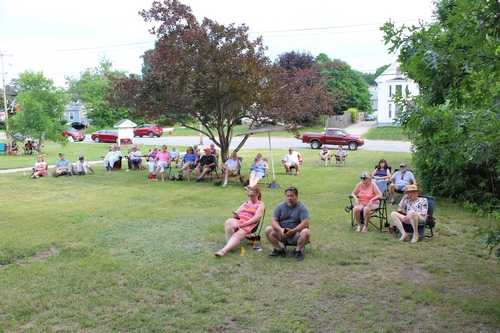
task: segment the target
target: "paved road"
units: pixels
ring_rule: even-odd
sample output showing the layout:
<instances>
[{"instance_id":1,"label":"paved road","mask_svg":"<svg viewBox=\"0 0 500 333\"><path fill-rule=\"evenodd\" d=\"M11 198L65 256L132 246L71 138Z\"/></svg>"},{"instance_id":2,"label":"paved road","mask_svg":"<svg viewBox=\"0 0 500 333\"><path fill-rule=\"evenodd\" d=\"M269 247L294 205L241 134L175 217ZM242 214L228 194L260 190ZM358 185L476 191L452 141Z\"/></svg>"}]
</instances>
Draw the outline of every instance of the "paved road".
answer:
<instances>
[{"instance_id":1,"label":"paved road","mask_svg":"<svg viewBox=\"0 0 500 333\"><path fill-rule=\"evenodd\" d=\"M169 131L165 131L165 134L159 138L135 138L134 142L139 144L150 145L158 145L167 144L168 146L177 145L189 145L200 144L200 136L180 137L169 135ZM386 141L365 140L365 145L357 149L361 150L382 151L410 152L410 142ZM285 148L292 147L300 149L311 149L308 144L304 144L301 140L295 139L291 134L289 138L282 138L273 137L273 133L271 133L271 144L273 148ZM367 132L370 128L376 126L376 122L359 122L346 128L347 132L354 135L362 135ZM269 148L269 137L250 137L245 144L244 148ZM244 138L238 136L233 138L230 148L235 149ZM204 136L202 146L208 146L213 142ZM89 134L84 142L91 142Z\"/></svg>"},{"instance_id":2,"label":"paved road","mask_svg":"<svg viewBox=\"0 0 500 333\"><path fill-rule=\"evenodd\" d=\"M135 138L135 142L139 144L151 145L156 144L156 145L167 144L168 146L177 145L178 146L200 144L200 136L184 137L177 137L169 135L167 131L161 138ZM410 152L410 142L390 141L365 140L365 145L357 149L361 150L380 151L405 152ZM291 136L288 138L276 138L271 134L271 144L272 148L285 148L292 147L295 149L312 149L309 145ZM244 148L262 148L269 149L269 137L250 137L245 144ZM352 125L345 130L351 134L358 135L362 135L377 123L374 122L362 122ZM242 137L234 137L230 147L234 150L242 140ZM21 171L29 171L31 168L24 168L8 170L0 170L0 173L16 172ZM88 134L82 144L98 144L92 142ZM202 147L209 146L211 142L205 136ZM0 131L0 139L5 139L5 133ZM92 163L103 163L100 161L93 161Z\"/></svg>"}]
</instances>

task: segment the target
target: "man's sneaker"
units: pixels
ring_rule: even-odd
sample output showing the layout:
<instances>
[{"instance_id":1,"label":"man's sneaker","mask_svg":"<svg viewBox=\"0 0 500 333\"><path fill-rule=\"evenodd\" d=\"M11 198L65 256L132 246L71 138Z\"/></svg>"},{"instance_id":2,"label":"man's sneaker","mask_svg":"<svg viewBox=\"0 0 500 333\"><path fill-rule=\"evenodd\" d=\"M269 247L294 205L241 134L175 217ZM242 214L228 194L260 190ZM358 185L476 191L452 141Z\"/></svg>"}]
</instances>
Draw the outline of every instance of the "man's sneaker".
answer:
<instances>
[{"instance_id":1,"label":"man's sneaker","mask_svg":"<svg viewBox=\"0 0 500 333\"><path fill-rule=\"evenodd\" d=\"M273 249L273 252L269 253L268 256L271 257L275 257L279 256L284 257L286 256L286 251L283 249L279 250Z\"/></svg>"},{"instance_id":2,"label":"man's sneaker","mask_svg":"<svg viewBox=\"0 0 500 333\"><path fill-rule=\"evenodd\" d=\"M199 182L201 180L198 178L196 178L195 182Z\"/></svg>"},{"instance_id":3,"label":"man's sneaker","mask_svg":"<svg viewBox=\"0 0 500 333\"><path fill-rule=\"evenodd\" d=\"M303 255L302 251L297 252L295 249L292 251L292 255L296 260L301 261L304 259L304 255Z\"/></svg>"},{"instance_id":4,"label":"man's sneaker","mask_svg":"<svg viewBox=\"0 0 500 333\"><path fill-rule=\"evenodd\" d=\"M300 173L300 171L298 171L297 170L296 175L299 175Z\"/></svg>"},{"instance_id":5,"label":"man's sneaker","mask_svg":"<svg viewBox=\"0 0 500 333\"><path fill-rule=\"evenodd\" d=\"M227 186L227 184L223 184L222 187L222 188L226 188Z\"/></svg>"},{"instance_id":6,"label":"man's sneaker","mask_svg":"<svg viewBox=\"0 0 500 333\"><path fill-rule=\"evenodd\" d=\"M198 182L204 182L205 181L204 178L200 178L199 180L198 178Z\"/></svg>"},{"instance_id":7,"label":"man's sneaker","mask_svg":"<svg viewBox=\"0 0 500 333\"><path fill-rule=\"evenodd\" d=\"M292 175L292 172L289 172L286 174L291 175Z\"/></svg>"},{"instance_id":8,"label":"man's sneaker","mask_svg":"<svg viewBox=\"0 0 500 333\"><path fill-rule=\"evenodd\" d=\"M245 182L243 178L244 177L240 177L239 179L242 186L245 186Z\"/></svg>"}]
</instances>

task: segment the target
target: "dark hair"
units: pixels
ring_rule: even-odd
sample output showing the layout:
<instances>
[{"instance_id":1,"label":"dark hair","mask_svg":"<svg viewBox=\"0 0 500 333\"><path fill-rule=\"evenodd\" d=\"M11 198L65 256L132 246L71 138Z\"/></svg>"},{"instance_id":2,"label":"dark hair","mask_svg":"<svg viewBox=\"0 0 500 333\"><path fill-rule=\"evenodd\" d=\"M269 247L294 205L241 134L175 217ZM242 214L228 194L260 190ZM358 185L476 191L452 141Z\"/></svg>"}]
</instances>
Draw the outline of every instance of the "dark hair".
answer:
<instances>
[{"instance_id":1,"label":"dark hair","mask_svg":"<svg viewBox=\"0 0 500 333\"><path fill-rule=\"evenodd\" d=\"M250 191L248 192L252 191L257 195L257 199L260 201L262 196L262 193L260 189L256 186L255 186L248 190Z\"/></svg>"},{"instance_id":2,"label":"dark hair","mask_svg":"<svg viewBox=\"0 0 500 333\"><path fill-rule=\"evenodd\" d=\"M387 170L388 166L387 161L384 159L380 159L379 163L377 165L377 169L380 169L380 165L381 163L385 163L385 167Z\"/></svg>"},{"instance_id":3,"label":"dark hair","mask_svg":"<svg viewBox=\"0 0 500 333\"><path fill-rule=\"evenodd\" d=\"M295 195L298 195L298 189L296 187L290 186L285 190L285 194L289 191L291 191L295 193Z\"/></svg>"}]
</instances>

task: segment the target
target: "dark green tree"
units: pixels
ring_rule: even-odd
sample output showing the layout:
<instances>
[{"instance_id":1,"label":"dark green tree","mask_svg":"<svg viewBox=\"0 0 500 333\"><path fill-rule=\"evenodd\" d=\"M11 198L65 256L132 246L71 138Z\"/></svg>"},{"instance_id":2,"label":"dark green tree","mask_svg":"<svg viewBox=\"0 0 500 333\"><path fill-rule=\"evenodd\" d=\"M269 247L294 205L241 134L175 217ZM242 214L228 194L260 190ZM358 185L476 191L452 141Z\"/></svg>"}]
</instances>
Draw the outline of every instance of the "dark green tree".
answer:
<instances>
[{"instance_id":1,"label":"dark green tree","mask_svg":"<svg viewBox=\"0 0 500 333\"><path fill-rule=\"evenodd\" d=\"M140 118L134 118L134 114L133 110L123 107L117 107L111 106L109 102L105 97L109 94L110 84L110 77L115 78L126 77L126 72L112 69L112 61L104 57L99 60L99 66L92 68L87 68L84 72L80 73L80 77L66 77L68 88L68 92L72 101L77 101L79 100L85 103L85 107L89 110L87 117L92 120L92 125L98 128L108 127L125 118L129 118L135 121L140 121Z\"/></svg>"},{"instance_id":2,"label":"dark green tree","mask_svg":"<svg viewBox=\"0 0 500 333\"><path fill-rule=\"evenodd\" d=\"M347 63L340 60L330 60L325 54L321 54L316 57L316 61L324 78L325 89L332 98L333 101L332 105L334 112L343 112L350 108L355 108L361 111L367 112L371 110L370 94L368 89L368 85L363 79L360 72L353 70Z\"/></svg>"},{"instance_id":3,"label":"dark green tree","mask_svg":"<svg viewBox=\"0 0 500 333\"><path fill-rule=\"evenodd\" d=\"M52 80L44 77L42 72L27 71L20 74L18 82L20 89L15 101L19 104L19 111L8 119L9 129L9 136L15 140L22 141L26 139L31 139L37 141L40 150L44 141L49 141L58 142L63 145L68 142L66 138L61 135L63 128L61 121L64 119L65 105L67 101L65 93L59 88L55 87Z\"/></svg>"},{"instance_id":4,"label":"dark green tree","mask_svg":"<svg viewBox=\"0 0 500 333\"><path fill-rule=\"evenodd\" d=\"M500 148L498 136L500 129L500 60L500 3L496 0L443 0L435 2L435 21L410 27L404 26L398 27L392 22L388 22L381 28L385 34L385 40L391 51L399 50L399 59L402 71L420 86L420 96L408 102L401 95L401 102L406 106L399 116L399 121L412 141L414 149L414 163L420 171L419 180L429 192L465 201L468 207L473 207L500 220Z\"/></svg>"},{"instance_id":5,"label":"dark green tree","mask_svg":"<svg viewBox=\"0 0 500 333\"><path fill-rule=\"evenodd\" d=\"M384 65L376 69L375 73L361 73L361 75L367 84L370 86L376 85L375 79L383 73L390 65L391 64L386 64L388 65Z\"/></svg>"}]
</instances>

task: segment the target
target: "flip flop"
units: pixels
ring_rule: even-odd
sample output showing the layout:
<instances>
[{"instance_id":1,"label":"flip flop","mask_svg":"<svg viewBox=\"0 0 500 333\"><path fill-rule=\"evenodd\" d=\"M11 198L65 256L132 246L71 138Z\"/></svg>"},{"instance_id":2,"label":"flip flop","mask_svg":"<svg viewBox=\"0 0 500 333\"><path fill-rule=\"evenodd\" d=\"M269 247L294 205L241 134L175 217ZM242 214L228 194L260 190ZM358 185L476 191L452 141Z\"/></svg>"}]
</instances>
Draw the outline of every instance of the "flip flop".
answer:
<instances>
[{"instance_id":1,"label":"flip flop","mask_svg":"<svg viewBox=\"0 0 500 333\"><path fill-rule=\"evenodd\" d=\"M223 257L225 254L225 252L221 250L221 251L215 253L214 255L217 257Z\"/></svg>"}]
</instances>

